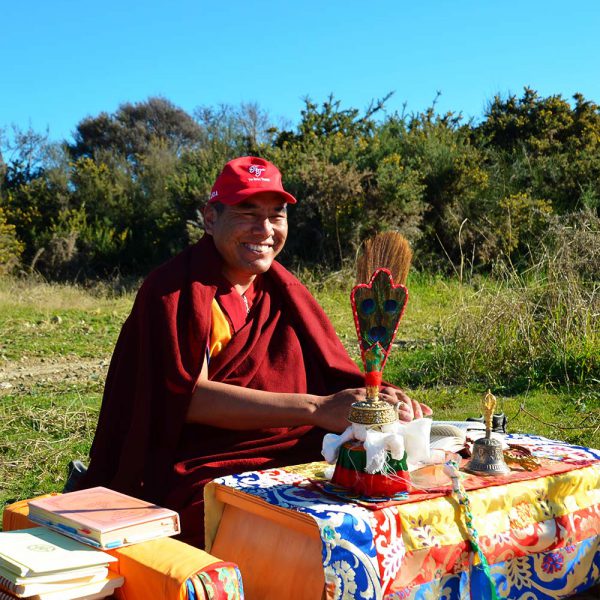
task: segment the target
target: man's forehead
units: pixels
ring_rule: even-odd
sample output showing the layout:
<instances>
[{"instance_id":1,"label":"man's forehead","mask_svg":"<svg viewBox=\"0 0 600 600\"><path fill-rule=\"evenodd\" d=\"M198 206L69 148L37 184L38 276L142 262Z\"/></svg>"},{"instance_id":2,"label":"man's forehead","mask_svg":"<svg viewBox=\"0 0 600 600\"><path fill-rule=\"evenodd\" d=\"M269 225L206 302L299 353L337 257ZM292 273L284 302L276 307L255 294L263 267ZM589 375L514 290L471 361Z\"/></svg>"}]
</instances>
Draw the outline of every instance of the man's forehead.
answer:
<instances>
[{"instance_id":1,"label":"man's forehead","mask_svg":"<svg viewBox=\"0 0 600 600\"><path fill-rule=\"evenodd\" d=\"M243 210L246 209L254 209L267 208L284 211L286 210L287 204L282 197L274 194L260 194L258 198L254 196L247 199L234 205L230 208Z\"/></svg>"}]
</instances>

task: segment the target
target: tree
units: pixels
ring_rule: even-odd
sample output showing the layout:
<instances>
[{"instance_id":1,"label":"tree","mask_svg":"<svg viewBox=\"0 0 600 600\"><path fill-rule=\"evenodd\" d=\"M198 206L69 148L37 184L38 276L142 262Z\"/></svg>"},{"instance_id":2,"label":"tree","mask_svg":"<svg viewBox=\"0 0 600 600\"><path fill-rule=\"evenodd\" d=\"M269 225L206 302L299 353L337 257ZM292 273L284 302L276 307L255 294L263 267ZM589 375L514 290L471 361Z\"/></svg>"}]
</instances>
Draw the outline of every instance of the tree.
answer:
<instances>
[{"instance_id":1,"label":"tree","mask_svg":"<svg viewBox=\"0 0 600 600\"><path fill-rule=\"evenodd\" d=\"M296 130L280 132L274 141L274 147L265 149L265 156L279 166L283 174L285 186L299 199L299 204L290 211L295 230L293 238L288 242L287 254L299 259L339 267L345 260L353 257L368 219L364 219L365 193L364 185L369 173L361 168L360 155L368 146L374 130L371 114L375 109L361 116L359 109L341 109L341 102L330 96L320 107L306 97L301 120Z\"/></svg>"},{"instance_id":2,"label":"tree","mask_svg":"<svg viewBox=\"0 0 600 600\"><path fill-rule=\"evenodd\" d=\"M486 112L486 118L473 132L478 145L485 149L497 179L492 185L498 185L500 198L509 194L528 193L531 197L544 198L550 201L554 209L560 213L571 212L585 207L594 208L599 207L600 189L600 107L579 94L574 95L575 106L571 106L560 94L543 98L530 88L526 88L521 98L512 95L505 99L496 95Z\"/></svg>"},{"instance_id":3,"label":"tree","mask_svg":"<svg viewBox=\"0 0 600 600\"><path fill-rule=\"evenodd\" d=\"M0 164L3 165L1 169L4 173L3 185L5 189L17 186L22 183L26 183L39 176L49 155L50 144L47 131L41 134L36 132L30 127L26 130L13 126L11 135L0 136Z\"/></svg>"},{"instance_id":4,"label":"tree","mask_svg":"<svg viewBox=\"0 0 600 600\"><path fill-rule=\"evenodd\" d=\"M364 146L364 142L373 135L375 124L373 117L377 112L381 111L392 93L388 93L384 98L371 103L363 115L357 108L341 109L341 102L332 95L320 106L307 97L303 100L305 105L301 112L301 119L296 132L290 131L283 131L275 138L274 145L282 150L293 149L297 152L316 155L332 162L350 161L356 158L356 150Z\"/></svg>"},{"instance_id":5,"label":"tree","mask_svg":"<svg viewBox=\"0 0 600 600\"><path fill-rule=\"evenodd\" d=\"M201 129L191 116L166 99L158 97L152 97L145 101L133 104L129 103L122 104L114 114L102 113L96 117L88 117L78 124L74 135L75 143L69 147L74 159L82 157L94 158L105 151L115 152L135 164L139 156L146 153L152 143L161 142L177 155L201 141Z\"/></svg>"},{"instance_id":6,"label":"tree","mask_svg":"<svg viewBox=\"0 0 600 600\"><path fill-rule=\"evenodd\" d=\"M8 273L14 269L19 263L21 254L24 247L23 243L17 239L15 226L7 222L6 216L0 200L0 275Z\"/></svg>"}]
</instances>

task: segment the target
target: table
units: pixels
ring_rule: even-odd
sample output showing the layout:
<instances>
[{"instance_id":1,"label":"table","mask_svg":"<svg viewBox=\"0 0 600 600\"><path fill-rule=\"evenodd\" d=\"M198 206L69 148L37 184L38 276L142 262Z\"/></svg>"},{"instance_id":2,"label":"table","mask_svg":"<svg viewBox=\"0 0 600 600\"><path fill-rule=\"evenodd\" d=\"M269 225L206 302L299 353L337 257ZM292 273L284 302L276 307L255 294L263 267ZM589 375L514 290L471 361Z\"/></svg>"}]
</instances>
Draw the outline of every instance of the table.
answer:
<instances>
[{"instance_id":1,"label":"table","mask_svg":"<svg viewBox=\"0 0 600 600\"><path fill-rule=\"evenodd\" d=\"M416 495L401 503L370 508L322 493L310 481L323 470L324 463L246 473L217 479L206 487L206 548L217 557L239 564L247 600L365 598L390 600L395 599L468 598L471 549L460 506L447 489ZM487 557L496 588L504 598L552 599L580 592L600 580L600 452L534 436L509 435L509 442L527 446L548 467L545 476L523 475L531 478L519 481L497 480L487 487L469 490L469 497L482 548Z\"/></svg>"}]
</instances>

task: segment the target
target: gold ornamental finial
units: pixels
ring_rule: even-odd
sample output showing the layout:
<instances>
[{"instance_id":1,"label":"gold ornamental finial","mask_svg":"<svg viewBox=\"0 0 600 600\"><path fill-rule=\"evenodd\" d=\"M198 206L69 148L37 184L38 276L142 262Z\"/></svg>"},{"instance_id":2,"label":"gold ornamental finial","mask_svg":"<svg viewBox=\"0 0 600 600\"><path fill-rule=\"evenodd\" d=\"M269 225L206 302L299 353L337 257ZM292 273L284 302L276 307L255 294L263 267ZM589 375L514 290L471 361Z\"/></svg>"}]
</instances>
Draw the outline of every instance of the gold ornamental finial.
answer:
<instances>
[{"instance_id":1,"label":"gold ornamental finial","mask_svg":"<svg viewBox=\"0 0 600 600\"><path fill-rule=\"evenodd\" d=\"M484 421L486 426L486 436L490 437L491 432L492 428L492 420L497 401L496 397L492 394L489 388L481 404L482 412L484 417Z\"/></svg>"}]
</instances>

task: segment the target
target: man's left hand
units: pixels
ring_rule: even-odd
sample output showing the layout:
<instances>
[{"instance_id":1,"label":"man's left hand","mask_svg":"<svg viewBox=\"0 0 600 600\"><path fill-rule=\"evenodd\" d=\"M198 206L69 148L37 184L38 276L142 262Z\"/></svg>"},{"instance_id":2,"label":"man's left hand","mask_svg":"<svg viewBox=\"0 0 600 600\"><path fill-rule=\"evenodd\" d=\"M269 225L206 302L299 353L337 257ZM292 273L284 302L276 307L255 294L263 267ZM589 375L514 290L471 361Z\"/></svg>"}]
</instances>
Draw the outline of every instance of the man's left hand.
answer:
<instances>
[{"instance_id":1,"label":"man's left hand","mask_svg":"<svg viewBox=\"0 0 600 600\"><path fill-rule=\"evenodd\" d=\"M407 422L424 417L431 416L433 411L430 407L410 398L403 390L387 386L381 389L380 394L381 399L385 400L393 404L398 406L398 420Z\"/></svg>"}]
</instances>

